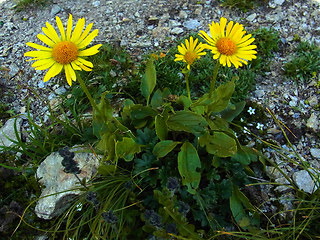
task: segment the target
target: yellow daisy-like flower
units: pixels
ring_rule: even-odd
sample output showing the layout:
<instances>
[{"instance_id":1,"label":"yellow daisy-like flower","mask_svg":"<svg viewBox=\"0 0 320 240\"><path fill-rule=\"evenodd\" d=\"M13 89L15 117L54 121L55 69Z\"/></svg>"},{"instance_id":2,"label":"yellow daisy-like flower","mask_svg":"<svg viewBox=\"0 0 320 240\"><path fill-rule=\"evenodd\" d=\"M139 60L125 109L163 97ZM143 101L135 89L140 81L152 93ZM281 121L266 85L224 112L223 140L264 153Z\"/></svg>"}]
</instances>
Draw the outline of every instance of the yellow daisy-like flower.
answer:
<instances>
[{"instance_id":1,"label":"yellow daisy-like flower","mask_svg":"<svg viewBox=\"0 0 320 240\"><path fill-rule=\"evenodd\" d=\"M36 61L31 65L37 70L44 70L50 68L45 75L43 81L46 82L51 78L59 74L64 67L67 82L71 87L72 81L76 81L76 74L74 70L79 70L92 71L93 64L82 57L94 55L100 51L97 50L101 47L101 43L87 49L84 48L97 36L99 30L97 28L89 34L93 24L91 23L83 30L85 23L85 19L83 18L79 19L72 33L73 21L71 13L67 23L67 32L64 28L60 18L56 16L56 21L60 34L60 38L52 25L46 22L46 27L41 28L44 34L38 34L37 37L49 47L44 46L30 42L26 43L30 47L37 49L37 51L30 51L25 53L24 56L33 57L33 58L26 61Z\"/></svg>"},{"instance_id":2,"label":"yellow daisy-like flower","mask_svg":"<svg viewBox=\"0 0 320 240\"><path fill-rule=\"evenodd\" d=\"M255 54L257 53L254 49L258 46L250 44L256 39L251 38L251 34L244 36L245 32L242 24L236 23L235 25L232 20L227 24L227 19L221 16L220 23L212 22L212 25L209 24L210 31L211 37L204 31L200 31L199 35L205 39L209 43L204 46L214 54L213 59L219 59L220 64L230 67L232 63L237 69L242 63L247 64L249 60L255 59L256 58Z\"/></svg>"},{"instance_id":3,"label":"yellow daisy-like flower","mask_svg":"<svg viewBox=\"0 0 320 240\"><path fill-rule=\"evenodd\" d=\"M198 39L195 39L195 41L191 35L189 42L187 38L185 41L185 46L182 42L181 46L178 46L178 50L180 54L175 54L176 59L175 57L174 61L183 61L187 63L187 69L190 70L190 65L192 65L193 64L195 60L199 59L201 55L205 55L206 53L207 52L203 52L204 48L204 44L200 43L198 45Z\"/></svg>"}]
</instances>

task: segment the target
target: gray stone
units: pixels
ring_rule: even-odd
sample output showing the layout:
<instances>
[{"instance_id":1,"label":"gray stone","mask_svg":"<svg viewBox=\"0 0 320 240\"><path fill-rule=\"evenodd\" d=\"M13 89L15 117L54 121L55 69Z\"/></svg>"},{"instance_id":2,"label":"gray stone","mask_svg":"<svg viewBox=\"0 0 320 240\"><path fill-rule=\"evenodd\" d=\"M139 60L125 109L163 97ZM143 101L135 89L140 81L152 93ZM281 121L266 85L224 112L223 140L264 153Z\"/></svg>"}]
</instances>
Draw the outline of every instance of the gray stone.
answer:
<instances>
[{"instance_id":1,"label":"gray stone","mask_svg":"<svg viewBox=\"0 0 320 240\"><path fill-rule=\"evenodd\" d=\"M198 20L192 19L190 20L189 20L185 22L184 22L183 26L190 30L198 28L200 26L200 22Z\"/></svg>"},{"instance_id":2,"label":"gray stone","mask_svg":"<svg viewBox=\"0 0 320 240\"><path fill-rule=\"evenodd\" d=\"M95 1L91 3L93 4L92 5L96 7L98 7L100 5L100 1Z\"/></svg>"},{"instance_id":3,"label":"gray stone","mask_svg":"<svg viewBox=\"0 0 320 240\"><path fill-rule=\"evenodd\" d=\"M317 130L318 132L319 126L319 121L315 113L312 113L310 117L307 121L307 122L306 126L316 132Z\"/></svg>"},{"instance_id":4,"label":"gray stone","mask_svg":"<svg viewBox=\"0 0 320 240\"><path fill-rule=\"evenodd\" d=\"M61 7L57 5L54 5L51 10L50 13L51 16L55 16L57 14L61 11Z\"/></svg>"},{"instance_id":5,"label":"gray stone","mask_svg":"<svg viewBox=\"0 0 320 240\"><path fill-rule=\"evenodd\" d=\"M181 10L179 14L179 17L182 19L186 19L188 16L187 12L182 10Z\"/></svg>"},{"instance_id":6,"label":"gray stone","mask_svg":"<svg viewBox=\"0 0 320 240\"><path fill-rule=\"evenodd\" d=\"M60 95L66 92L66 90L64 86L62 86L60 87L56 89L55 88L55 93L58 95Z\"/></svg>"},{"instance_id":7,"label":"gray stone","mask_svg":"<svg viewBox=\"0 0 320 240\"><path fill-rule=\"evenodd\" d=\"M274 0L274 3L277 5L281 5L286 1L284 0Z\"/></svg>"},{"instance_id":8,"label":"gray stone","mask_svg":"<svg viewBox=\"0 0 320 240\"><path fill-rule=\"evenodd\" d=\"M22 122L22 118L12 118L8 120L7 121L4 126L0 129L0 145L2 146L9 147L15 144L15 143L11 141L17 141L17 139L14 128L15 125L17 130L19 133Z\"/></svg>"},{"instance_id":9,"label":"gray stone","mask_svg":"<svg viewBox=\"0 0 320 240\"><path fill-rule=\"evenodd\" d=\"M307 100L311 107L313 107L317 105L318 105L318 97L315 95L311 95L313 96L310 96Z\"/></svg>"},{"instance_id":10,"label":"gray stone","mask_svg":"<svg viewBox=\"0 0 320 240\"><path fill-rule=\"evenodd\" d=\"M77 174L78 178L73 173L65 173L63 165L61 164L63 157L57 152L51 153L40 165L37 170L37 178L39 178L39 183L43 184L45 187L42 191L40 198L37 203L35 208L35 212L38 217L44 219L51 219L56 216L59 216L68 206L68 202L75 196L81 194L81 192L78 188L81 186L79 182L78 177L82 182L83 178L87 181L95 174L99 165L99 161L94 154L90 153L79 152L79 149L74 149L75 155L73 159L76 161L81 172Z\"/></svg>"},{"instance_id":11,"label":"gray stone","mask_svg":"<svg viewBox=\"0 0 320 240\"><path fill-rule=\"evenodd\" d=\"M299 188L299 189L311 194L312 193L316 190L317 190L317 188L314 181L308 172L308 171L304 170L300 170L302 171L295 172L293 175L293 179ZM309 171L314 174L320 174L318 173L317 173L312 170Z\"/></svg>"},{"instance_id":12,"label":"gray stone","mask_svg":"<svg viewBox=\"0 0 320 240\"><path fill-rule=\"evenodd\" d=\"M182 28L176 27L172 29L171 32L172 34L177 35L183 33L184 31Z\"/></svg>"},{"instance_id":13,"label":"gray stone","mask_svg":"<svg viewBox=\"0 0 320 240\"><path fill-rule=\"evenodd\" d=\"M251 22L256 18L257 14L256 13L252 13L254 14L249 14L251 15L247 16L246 20Z\"/></svg>"},{"instance_id":14,"label":"gray stone","mask_svg":"<svg viewBox=\"0 0 320 240\"><path fill-rule=\"evenodd\" d=\"M316 158L320 159L320 149L318 148L311 148L310 151L311 155L315 158Z\"/></svg>"}]
</instances>

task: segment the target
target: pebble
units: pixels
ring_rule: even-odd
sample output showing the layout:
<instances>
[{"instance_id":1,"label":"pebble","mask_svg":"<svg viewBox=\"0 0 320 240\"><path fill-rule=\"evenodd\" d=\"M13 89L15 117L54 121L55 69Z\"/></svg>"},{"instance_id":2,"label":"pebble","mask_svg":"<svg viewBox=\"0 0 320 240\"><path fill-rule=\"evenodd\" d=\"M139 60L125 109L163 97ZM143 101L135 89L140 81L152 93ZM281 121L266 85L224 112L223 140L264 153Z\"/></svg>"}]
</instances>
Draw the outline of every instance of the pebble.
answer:
<instances>
[{"instance_id":1,"label":"pebble","mask_svg":"<svg viewBox=\"0 0 320 240\"><path fill-rule=\"evenodd\" d=\"M179 27L177 27L173 28L170 32L172 33L170 34L178 35L184 32L184 30L183 29Z\"/></svg>"},{"instance_id":2,"label":"pebble","mask_svg":"<svg viewBox=\"0 0 320 240\"><path fill-rule=\"evenodd\" d=\"M192 30L196 29L200 26L200 22L198 20L192 19L187 21L185 22L184 22L183 26L187 28L188 30Z\"/></svg>"},{"instance_id":3,"label":"pebble","mask_svg":"<svg viewBox=\"0 0 320 240\"><path fill-rule=\"evenodd\" d=\"M54 5L51 9L50 14L51 16L55 16L57 14L61 11L61 7L58 5Z\"/></svg>"},{"instance_id":4,"label":"pebble","mask_svg":"<svg viewBox=\"0 0 320 240\"><path fill-rule=\"evenodd\" d=\"M311 177L308 171L304 170L300 170L302 171L295 172L293 175L293 179L299 188L299 189L311 194L312 193L316 190L317 190L317 186L316 188L315 183ZM313 172L313 170L311 170L309 171ZM314 174L318 174L320 173L316 173Z\"/></svg>"},{"instance_id":5,"label":"pebble","mask_svg":"<svg viewBox=\"0 0 320 240\"><path fill-rule=\"evenodd\" d=\"M306 126L315 132L317 132L319 128L319 120L316 114L313 112L310 117L307 121L307 122Z\"/></svg>"},{"instance_id":6,"label":"pebble","mask_svg":"<svg viewBox=\"0 0 320 240\"><path fill-rule=\"evenodd\" d=\"M257 15L256 13L252 13L254 14L250 14L246 19L247 21L252 22L254 19L255 21L255 19Z\"/></svg>"},{"instance_id":7,"label":"pebble","mask_svg":"<svg viewBox=\"0 0 320 240\"><path fill-rule=\"evenodd\" d=\"M311 148L310 151L311 155L315 158L320 159L320 149L318 148Z\"/></svg>"}]
</instances>

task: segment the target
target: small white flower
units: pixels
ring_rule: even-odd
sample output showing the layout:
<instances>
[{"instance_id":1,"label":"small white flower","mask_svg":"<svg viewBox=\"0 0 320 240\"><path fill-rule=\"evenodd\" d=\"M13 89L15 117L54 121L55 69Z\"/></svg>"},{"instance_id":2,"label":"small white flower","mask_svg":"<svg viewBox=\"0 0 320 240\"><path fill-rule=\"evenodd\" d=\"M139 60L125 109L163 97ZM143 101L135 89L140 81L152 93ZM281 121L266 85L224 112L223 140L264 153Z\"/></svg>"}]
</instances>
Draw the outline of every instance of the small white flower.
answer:
<instances>
[{"instance_id":1,"label":"small white flower","mask_svg":"<svg viewBox=\"0 0 320 240\"><path fill-rule=\"evenodd\" d=\"M257 124L256 128L260 130L263 130L264 126L264 124L258 123Z\"/></svg>"},{"instance_id":2,"label":"small white flower","mask_svg":"<svg viewBox=\"0 0 320 240\"><path fill-rule=\"evenodd\" d=\"M242 118L239 119L241 120L239 121L244 122L244 119Z\"/></svg>"},{"instance_id":3,"label":"small white flower","mask_svg":"<svg viewBox=\"0 0 320 240\"><path fill-rule=\"evenodd\" d=\"M248 128L246 127L245 126L243 131L245 134L249 134Z\"/></svg>"},{"instance_id":4,"label":"small white flower","mask_svg":"<svg viewBox=\"0 0 320 240\"><path fill-rule=\"evenodd\" d=\"M248 107L250 108L246 111L251 115L254 115L255 113L255 109L251 107Z\"/></svg>"},{"instance_id":5,"label":"small white flower","mask_svg":"<svg viewBox=\"0 0 320 240\"><path fill-rule=\"evenodd\" d=\"M78 203L80 204L77 204L76 209L77 211L81 211L82 209L82 203Z\"/></svg>"}]
</instances>

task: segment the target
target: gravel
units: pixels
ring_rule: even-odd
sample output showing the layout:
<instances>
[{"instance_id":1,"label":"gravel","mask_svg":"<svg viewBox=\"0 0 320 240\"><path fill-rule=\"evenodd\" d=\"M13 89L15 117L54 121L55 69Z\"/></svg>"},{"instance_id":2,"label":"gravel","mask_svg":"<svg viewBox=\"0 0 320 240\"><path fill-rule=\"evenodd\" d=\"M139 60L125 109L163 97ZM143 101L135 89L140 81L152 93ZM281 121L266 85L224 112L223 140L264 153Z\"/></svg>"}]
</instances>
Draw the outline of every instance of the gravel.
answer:
<instances>
[{"instance_id":1,"label":"gravel","mask_svg":"<svg viewBox=\"0 0 320 240\"><path fill-rule=\"evenodd\" d=\"M80 0L68 1L54 0L43 6L32 7L19 12L14 11L15 1L5 1L0 4L0 68L0 83L4 84L9 94L5 99L18 114L26 105L26 99L30 101L30 110L36 118L45 115L43 101L53 96L50 102L54 102L54 96L63 93L68 87L65 80L61 80L58 76L46 83L42 82L45 71L35 71L23 55L27 51L32 50L24 44L29 41L39 43L37 36L47 21L55 26L55 16L59 16L65 24L70 12L73 16L75 21L81 17L85 17L87 23L94 22L94 28L99 28L99 34L92 44L110 42L125 46L132 56L139 58L144 52L159 50L165 52L170 46L175 45L175 40L188 34L197 32L202 29L208 31L208 24L213 21L219 21L221 15L229 20L238 21L244 25L248 33L260 27L273 28L279 31L282 41L281 48L272 62L271 71L264 76L256 79L256 88L251 95L251 100L273 111L279 120L286 124L294 134L293 144L306 161L319 161L318 152L320 145L317 133L319 129L319 118L318 103L319 93L317 87L318 76L307 84L296 84L293 80L283 76L283 64L290 59L290 56L297 43L294 39L298 35L302 41L314 42L320 45L320 9L319 2L315 0L270 0L266 5L244 12L220 6L218 2L213 0L202 1L190 0L122 0L102 1ZM274 131L277 127L270 116L265 127L270 130L267 137L281 141L284 140L283 136L279 139L279 131ZM34 89L41 99L37 98Z\"/></svg>"}]
</instances>

